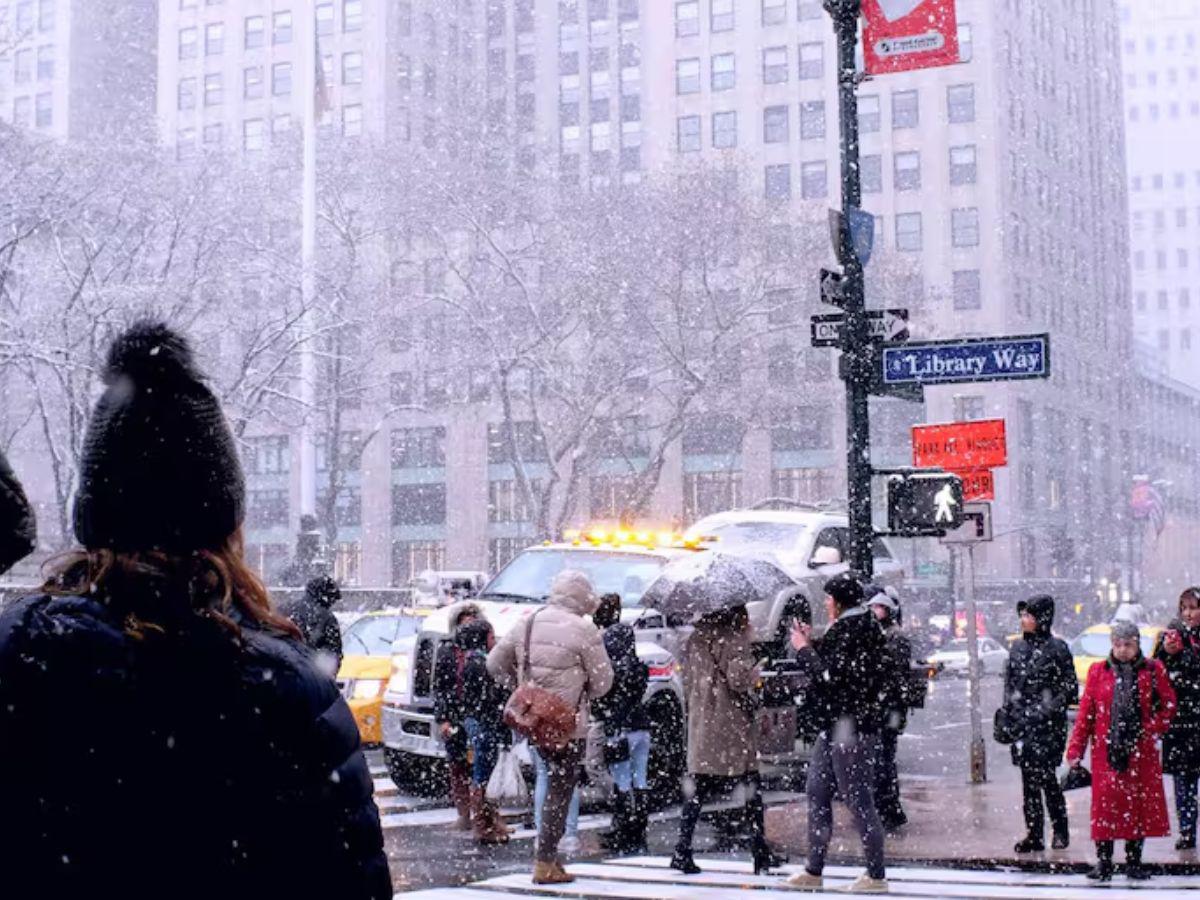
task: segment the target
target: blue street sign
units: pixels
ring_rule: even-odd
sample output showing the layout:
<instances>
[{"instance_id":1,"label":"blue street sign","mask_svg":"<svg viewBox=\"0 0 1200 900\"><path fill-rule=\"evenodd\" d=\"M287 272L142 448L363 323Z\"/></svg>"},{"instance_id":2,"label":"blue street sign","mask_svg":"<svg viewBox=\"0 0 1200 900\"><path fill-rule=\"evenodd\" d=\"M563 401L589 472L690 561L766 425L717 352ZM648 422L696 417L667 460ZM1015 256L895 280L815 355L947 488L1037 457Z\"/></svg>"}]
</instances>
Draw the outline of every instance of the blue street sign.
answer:
<instances>
[{"instance_id":1,"label":"blue street sign","mask_svg":"<svg viewBox=\"0 0 1200 900\"><path fill-rule=\"evenodd\" d=\"M888 345L884 347L882 361L883 384L938 384L1045 378L1050 376L1050 334L1032 335Z\"/></svg>"},{"instance_id":2,"label":"blue street sign","mask_svg":"<svg viewBox=\"0 0 1200 900\"><path fill-rule=\"evenodd\" d=\"M875 215L853 207L849 212L849 225L852 244L859 262L863 267L867 266L871 258L873 247L875 228Z\"/></svg>"}]
</instances>

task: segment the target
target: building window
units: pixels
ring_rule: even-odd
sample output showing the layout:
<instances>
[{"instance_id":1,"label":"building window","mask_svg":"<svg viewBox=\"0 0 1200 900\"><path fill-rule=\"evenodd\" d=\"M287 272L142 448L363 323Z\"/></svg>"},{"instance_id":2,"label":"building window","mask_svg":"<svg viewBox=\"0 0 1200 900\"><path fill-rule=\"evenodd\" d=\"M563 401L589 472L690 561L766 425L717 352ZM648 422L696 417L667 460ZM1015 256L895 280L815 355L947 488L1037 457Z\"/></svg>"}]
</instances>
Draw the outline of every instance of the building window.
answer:
<instances>
[{"instance_id":1,"label":"building window","mask_svg":"<svg viewBox=\"0 0 1200 900\"><path fill-rule=\"evenodd\" d=\"M445 544L440 541L394 541L392 547L392 586L397 587L406 587L420 574L427 571L439 571L445 569Z\"/></svg>"},{"instance_id":2,"label":"building window","mask_svg":"<svg viewBox=\"0 0 1200 900\"><path fill-rule=\"evenodd\" d=\"M397 526L408 525L433 525L444 524L446 520L446 487L444 483L433 483L429 484L414 484L392 485L392 524Z\"/></svg>"},{"instance_id":3,"label":"building window","mask_svg":"<svg viewBox=\"0 0 1200 900\"><path fill-rule=\"evenodd\" d=\"M736 81L735 54L731 53L713 55L711 62L711 83L712 91L716 92L728 90L734 88Z\"/></svg>"},{"instance_id":4,"label":"building window","mask_svg":"<svg viewBox=\"0 0 1200 900\"><path fill-rule=\"evenodd\" d=\"M799 48L799 79L804 80L816 80L823 78L824 56L824 45L818 42L801 44Z\"/></svg>"},{"instance_id":5,"label":"building window","mask_svg":"<svg viewBox=\"0 0 1200 900\"><path fill-rule=\"evenodd\" d=\"M533 539L521 537L503 537L489 539L489 572L496 573L510 562L519 554L534 543Z\"/></svg>"},{"instance_id":6,"label":"building window","mask_svg":"<svg viewBox=\"0 0 1200 900\"><path fill-rule=\"evenodd\" d=\"M700 60L696 58L678 60L676 64L676 80L677 94L682 95L700 92Z\"/></svg>"},{"instance_id":7,"label":"building window","mask_svg":"<svg viewBox=\"0 0 1200 900\"><path fill-rule=\"evenodd\" d=\"M973 58L973 37L972 28L969 23L960 23L957 30L960 61L964 63L970 62Z\"/></svg>"},{"instance_id":8,"label":"building window","mask_svg":"<svg viewBox=\"0 0 1200 900\"><path fill-rule=\"evenodd\" d=\"M55 27L55 5L58 0L39 0L38 7L38 29L41 33L45 33L53 31Z\"/></svg>"},{"instance_id":9,"label":"building window","mask_svg":"<svg viewBox=\"0 0 1200 900\"><path fill-rule=\"evenodd\" d=\"M53 124L52 107L52 95L49 93L38 93L35 98L35 125L39 128L48 128Z\"/></svg>"},{"instance_id":10,"label":"building window","mask_svg":"<svg viewBox=\"0 0 1200 900\"><path fill-rule=\"evenodd\" d=\"M445 466L445 447L446 431L443 426L396 429L391 432L391 465L393 469L404 469L441 468Z\"/></svg>"},{"instance_id":11,"label":"building window","mask_svg":"<svg viewBox=\"0 0 1200 900\"><path fill-rule=\"evenodd\" d=\"M363 106L358 104L344 106L342 110L342 134L346 137L355 137L362 135L363 125Z\"/></svg>"},{"instance_id":12,"label":"building window","mask_svg":"<svg viewBox=\"0 0 1200 900\"><path fill-rule=\"evenodd\" d=\"M334 28L334 12L332 3L321 3L316 6L315 14L316 18L316 32L318 36L328 36L333 34Z\"/></svg>"},{"instance_id":13,"label":"building window","mask_svg":"<svg viewBox=\"0 0 1200 900\"><path fill-rule=\"evenodd\" d=\"M208 24L205 29L205 55L210 56L219 55L223 53L224 30L223 23L218 22Z\"/></svg>"},{"instance_id":14,"label":"building window","mask_svg":"<svg viewBox=\"0 0 1200 900\"><path fill-rule=\"evenodd\" d=\"M701 147L701 116L685 116L677 119L677 136L678 150L682 153L699 151Z\"/></svg>"},{"instance_id":15,"label":"building window","mask_svg":"<svg viewBox=\"0 0 1200 900\"><path fill-rule=\"evenodd\" d=\"M37 48L37 80L52 80L54 77L55 65L55 49L53 45L45 45Z\"/></svg>"},{"instance_id":16,"label":"building window","mask_svg":"<svg viewBox=\"0 0 1200 900\"><path fill-rule=\"evenodd\" d=\"M737 111L727 111L712 114L712 132L713 148L718 149L731 149L737 147Z\"/></svg>"},{"instance_id":17,"label":"building window","mask_svg":"<svg viewBox=\"0 0 1200 900\"><path fill-rule=\"evenodd\" d=\"M920 212L904 213L895 215L896 241L896 249L907 252L920 252L923 246L922 227L922 218Z\"/></svg>"},{"instance_id":18,"label":"building window","mask_svg":"<svg viewBox=\"0 0 1200 900\"><path fill-rule=\"evenodd\" d=\"M787 0L761 0L762 16L762 24L765 26L778 25L786 22L786 6Z\"/></svg>"},{"instance_id":19,"label":"building window","mask_svg":"<svg viewBox=\"0 0 1200 900\"><path fill-rule=\"evenodd\" d=\"M822 503L832 499L833 489L833 476L828 470L816 468L775 469L772 474L772 495L809 503Z\"/></svg>"},{"instance_id":20,"label":"building window","mask_svg":"<svg viewBox=\"0 0 1200 900\"><path fill-rule=\"evenodd\" d=\"M244 71L244 99L257 99L263 97L263 70L261 66L247 67Z\"/></svg>"},{"instance_id":21,"label":"building window","mask_svg":"<svg viewBox=\"0 0 1200 900\"><path fill-rule=\"evenodd\" d=\"M826 118L824 101L801 102L800 109L800 136L802 140L817 139L823 139L826 135Z\"/></svg>"},{"instance_id":22,"label":"building window","mask_svg":"<svg viewBox=\"0 0 1200 900\"><path fill-rule=\"evenodd\" d=\"M316 497L319 524L322 528L326 528L331 524L335 524L340 527L360 527L362 523L362 502L361 487L343 484L338 490L334 503L333 515L335 522L331 523L327 521L325 511L329 495L328 489L318 489Z\"/></svg>"},{"instance_id":23,"label":"building window","mask_svg":"<svg viewBox=\"0 0 1200 900\"><path fill-rule=\"evenodd\" d=\"M13 99L13 125L20 127L27 127L31 125L32 107L32 100L27 96L20 96Z\"/></svg>"},{"instance_id":24,"label":"building window","mask_svg":"<svg viewBox=\"0 0 1200 900\"><path fill-rule=\"evenodd\" d=\"M764 109L763 128L763 139L766 144L787 142L789 138L789 118L787 106L775 106Z\"/></svg>"},{"instance_id":25,"label":"building window","mask_svg":"<svg viewBox=\"0 0 1200 900\"><path fill-rule=\"evenodd\" d=\"M878 95L869 95L860 98L858 106L859 129L861 134L877 133L880 129L881 119L881 110L880 99Z\"/></svg>"},{"instance_id":26,"label":"building window","mask_svg":"<svg viewBox=\"0 0 1200 900\"><path fill-rule=\"evenodd\" d=\"M790 165L786 164L765 166L765 197L769 200L780 201L790 199L791 195L790 172Z\"/></svg>"},{"instance_id":27,"label":"building window","mask_svg":"<svg viewBox=\"0 0 1200 900\"><path fill-rule=\"evenodd\" d=\"M915 151L896 153L894 159L894 174L895 190L900 191L920 190L921 184L920 153Z\"/></svg>"},{"instance_id":28,"label":"building window","mask_svg":"<svg viewBox=\"0 0 1200 900\"><path fill-rule=\"evenodd\" d=\"M952 243L954 247L971 247L978 246L980 240L979 217L978 208L961 208L952 210Z\"/></svg>"},{"instance_id":29,"label":"building window","mask_svg":"<svg viewBox=\"0 0 1200 900\"><path fill-rule=\"evenodd\" d=\"M198 35L197 28L190 27L179 30L178 59L183 60L196 58L198 47Z\"/></svg>"},{"instance_id":30,"label":"building window","mask_svg":"<svg viewBox=\"0 0 1200 900\"><path fill-rule=\"evenodd\" d=\"M691 472L684 476L684 517L689 524L711 514L739 507L742 503L742 472Z\"/></svg>"},{"instance_id":31,"label":"building window","mask_svg":"<svg viewBox=\"0 0 1200 900\"><path fill-rule=\"evenodd\" d=\"M291 93L292 87L292 64L289 62L277 63L272 66L272 93L276 96L283 96Z\"/></svg>"},{"instance_id":32,"label":"building window","mask_svg":"<svg viewBox=\"0 0 1200 900\"><path fill-rule=\"evenodd\" d=\"M803 162L801 169L801 191L803 199L824 199L828 194L827 166L825 161Z\"/></svg>"},{"instance_id":33,"label":"building window","mask_svg":"<svg viewBox=\"0 0 1200 900\"><path fill-rule=\"evenodd\" d=\"M771 47L763 49L763 84L769 84L784 83L788 81L787 47Z\"/></svg>"},{"instance_id":34,"label":"building window","mask_svg":"<svg viewBox=\"0 0 1200 900\"><path fill-rule=\"evenodd\" d=\"M219 73L211 73L205 75L204 86L204 106L209 107L220 105L223 101L223 76Z\"/></svg>"},{"instance_id":35,"label":"building window","mask_svg":"<svg viewBox=\"0 0 1200 900\"><path fill-rule=\"evenodd\" d=\"M525 494L520 490L519 483L514 479L488 481L488 521L492 523L516 523L533 521L535 517L537 498L543 489L539 479L531 479L529 485L532 502L527 504Z\"/></svg>"},{"instance_id":36,"label":"building window","mask_svg":"<svg viewBox=\"0 0 1200 900\"><path fill-rule=\"evenodd\" d=\"M363 23L363 7L362 0L344 0L343 11L343 32L352 32L361 30Z\"/></svg>"},{"instance_id":37,"label":"building window","mask_svg":"<svg viewBox=\"0 0 1200 900\"><path fill-rule=\"evenodd\" d=\"M860 170L862 189L864 193L877 193L882 191L882 156L877 154L860 157Z\"/></svg>"},{"instance_id":38,"label":"building window","mask_svg":"<svg viewBox=\"0 0 1200 900\"><path fill-rule=\"evenodd\" d=\"M263 16L252 16L246 18L244 24L244 49L253 49L263 47L265 39L265 21Z\"/></svg>"},{"instance_id":39,"label":"building window","mask_svg":"<svg viewBox=\"0 0 1200 900\"><path fill-rule=\"evenodd\" d=\"M363 76L363 57L361 52L355 51L344 53L342 59L342 84L361 84Z\"/></svg>"},{"instance_id":40,"label":"building window","mask_svg":"<svg viewBox=\"0 0 1200 900\"><path fill-rule=\"evenodd\" d=\"M695 0L685 0L685 2L677 2L675 8L675 29L677 38L698 35L700 30L699 21L699 3Z\"/></svg>"},{"instance_id":41,"label":"building window","mask_svg":"<svg viewBox=\"0 0 1200 900\"><path fill-rule=\"evenodd\" d=\"M1169 331L1165 329L1160 329L1157 334L1157 345L1159 350L1166 351L1170 350L1170 338Z\"/></svg>"},{"instance_id":42,"label":"building window","mask_svg":"<svg viewBox=\"0 0 1200 900\"><path fill-rule=\"evenodd\" d=\"M1191 332L1190 328L1183 328L1180 332L1180 350L1190 350L1192 347Z\"/></svg>"},{"instance_id":43,"label":"building window","mask_svg":"<svg viewBox=\"0 0 1200 900\"><path fill-rule=\"evenodd\" d=\"M798 0L797 9L798 21L809 21L821 19L824 13L820 0Z\"/></svg>"},{"instance_id":44,"label":"building window","mask_svg":"<svg viewBox=\"0 0 1200 900\"><path fill-rule=\"evenodd\" d=\"M975 121L975 92L973 83L963 85L953 85L948 87L948 121L953 124L964 123L970 123Z\"/></svg>"},{"instance_id":45,"label":"building window","mask_svg":"<svg viewBox=\"0 0 1200 900\"><path fill-rule=\"evenodd\" d=\"M292 42L293 34L292 13L289 11L274 12L273 21L272 43L278 45Z\"/></svg>"},{"instance_id":46,"label":"building window","mask_svg":"<svg viewBox=\"0 0 1200 900\"><path fill-rule=\"evenodd\" d=\"M254 489L247 491L247 508L246 519L250 528L268 528L288 525L289 516L288 491L280 489Z\"/></svg>"},{"instance_id":47,"label":"building window","mask_svg":"<svg viewBox=\"0 0 1200 900\"><path fill-rule=\"evenodd\" d=\"M533 422L519 421L512 423L511 429L512 440L517 454L523 462L546 461L547 453L543 437ZM508 436L510 432L508 425L488 425L488 464L499 464L511 462Z\"/></svg>"},{"instance_id":48,"label":"building window","mask_svg":"<svg viewBox=\"0 0 1200 900\"><path fill-rule=\"evenodd\" d=\"M950 183L954 186L972 184L976 183L977 175L976 149L975 144L950 148Z\"/></svg>"},{"instance_id":49,"label":"building window","mask_svg":"<svg viewBox=\"0 0 1200 900\"><path fill-rule=\"evenodd\" d=\"M777 410L773 419L775 424L771 431L771 449L776 452L803 451L832 449L833 439L831 410L827 406L814 405L784 408Z\"/></svg>"},{"instance_id":50,"label":"building window","mask_svg":"<svg viewBox=\"0 0 1200 900\"><path fill-rule=\"evenodd\" d=\"M979 270L966 270L953 272L953 305L955 310L977 310L982 308L981 278Z\"/></svg>"},{"instance_id":51,"label":"building window","mask_svg":"<svg viewBox=\"0 0 1200 900\"><path fill-rule=\"evenodd\" d=\"M179 81L177 89L177 109L181 111L193 110L196 106L196 96L197 84L195 78L184 78Z\"/></svg>"},{"instance_id":52,"label":"building window","mask_svg":"<svg viewBox=\"0 0 1200 900\"><path fill-rule=\"evenodd\" d=\"M243 121L243 149L250 152L261 151L264 146L264 124L262 119L251 119Z\"/></svg>"},{"instance_id":53,"label":"building window","mask_svg":"<svg viewBox=\"0 0 1200 900\"><path fill-rule=\"evenodd\" d=\"M892 93L892 122L894 130L916 128L919 124L919 93L915 90Z\"/></svg>"},{"instance_id":54,"label":"building window","mask_svg":"<svg viewBox=\"0 0 1200 900\"><path fill-rule=\"evenodd\" d=\"M711 31L716 33L734 30L735 21L734 0L711 0Z\"/></svg>"}]
</instances>

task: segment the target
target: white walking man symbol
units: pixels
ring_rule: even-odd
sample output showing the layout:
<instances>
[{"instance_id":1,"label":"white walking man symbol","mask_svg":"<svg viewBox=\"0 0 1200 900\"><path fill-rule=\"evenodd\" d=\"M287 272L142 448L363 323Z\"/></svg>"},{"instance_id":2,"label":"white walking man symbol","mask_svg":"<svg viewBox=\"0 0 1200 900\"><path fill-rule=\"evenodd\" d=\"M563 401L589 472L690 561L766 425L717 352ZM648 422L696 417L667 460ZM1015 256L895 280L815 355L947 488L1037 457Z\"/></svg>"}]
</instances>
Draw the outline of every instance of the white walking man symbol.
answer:
<instances>
[{"instance_id":1,"label":"white walking man symbol","mask_svg":"<svg viewBox=\"0 0 1200 900\"><path fill-rule=\"evenodd\" d=\"M935 523L948 522L954 522L953 507L957 506L958 502L954 496L951 484L946 484L934 497L936 508Z\"/></svg>"}]
</instances>

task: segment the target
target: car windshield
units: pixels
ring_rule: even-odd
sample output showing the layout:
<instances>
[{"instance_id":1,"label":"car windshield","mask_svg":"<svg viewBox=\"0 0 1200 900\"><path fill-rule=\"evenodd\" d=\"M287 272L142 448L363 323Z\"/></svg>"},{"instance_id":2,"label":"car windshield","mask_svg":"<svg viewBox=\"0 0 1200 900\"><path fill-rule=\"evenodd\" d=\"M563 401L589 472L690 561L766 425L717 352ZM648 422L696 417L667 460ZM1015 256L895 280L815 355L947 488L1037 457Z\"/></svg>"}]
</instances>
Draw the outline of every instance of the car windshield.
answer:
<instances>
[{"instance_id":1,"label":"car windshield","mask_svg":"<svg viewBox=\"0 0 1200 900\"><path fill-rule=\"evenodd\" d=\"M1089 632L1077 636L1071 645L1072 655L1103 658L1107 657L1111 651L1111 638L1109 632ZM1154 641L1152 636L1142 633L1140 640L1141 649L1144 656L1149 656L1153 653Z\"/></svg>"},{"instance_id":2,"label":"car windshield","mask_svg":"<svg viewBox=\"0 0 1200 900\"><path fill-rule=\"evenodd\" d=\"M386 616L366 616L356 621L346 629L344 637L344 651L351 655L384 656L391 654L393 641L398 638L417 633L417 620L411 617L396 615Z\"/></svg>"},{"instance_id":3,"label":"car windshield","mask_svg":"<svg viewBox=\"0 0 1200 900\"><path fill-rule=\"evenodd\" d=\"M618 593L624 607L637 607L645 590L658 576L667 559L660 557L618 552L537 550L523 553L506 566L484 590L483 595L503 595L511 599L526 598L533 602L543 601L549 594L551 581L559 572L569 569L583 571L591 581L597 594Z\"/></svg>"},{"instance_id":4,"label":"car windshield","mask_svg":"<svg viewBox=\"0 0 1200 900\"><path fill-rule=\"evenodd\" d=\"M704 534L699 536L718 537L721 549L739 550L744 549L762 549L782 551L792 550L796 548L801 537L807 529L805 525L767 522L743 522L717 525L703 529Z\"/></svg>"}]
</instances>

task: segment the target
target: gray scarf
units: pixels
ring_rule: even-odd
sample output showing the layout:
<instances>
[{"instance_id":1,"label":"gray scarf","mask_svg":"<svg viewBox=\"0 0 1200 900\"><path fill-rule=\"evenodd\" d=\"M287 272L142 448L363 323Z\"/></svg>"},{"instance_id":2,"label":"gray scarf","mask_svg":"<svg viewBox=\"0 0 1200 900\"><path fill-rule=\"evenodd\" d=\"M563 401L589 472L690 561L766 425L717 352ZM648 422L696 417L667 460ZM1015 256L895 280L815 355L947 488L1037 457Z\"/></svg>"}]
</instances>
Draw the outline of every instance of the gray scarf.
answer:
<instances>
[{"instance_id":1,"label":"gray scarf","mask_svg":"<svg viewBox=\"0 0 1200 900\"><path fill-rule=\"evenodd\" d=\"M1141 709L1138 688L1138 674L1145 663L1140 653L1131 663L1121 663L1110 656L1109 663L1116 676L1114 688L1107 754L1109 764L1114 771L1125 773L1142 733Z\"/></svg>"}]
</instances>

